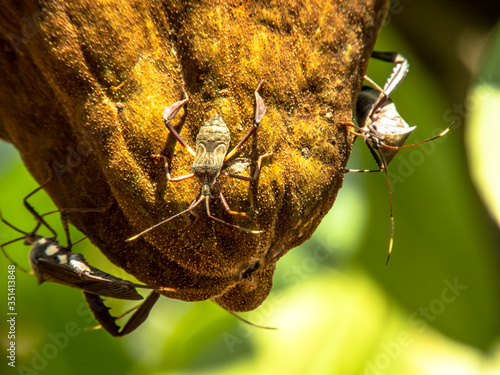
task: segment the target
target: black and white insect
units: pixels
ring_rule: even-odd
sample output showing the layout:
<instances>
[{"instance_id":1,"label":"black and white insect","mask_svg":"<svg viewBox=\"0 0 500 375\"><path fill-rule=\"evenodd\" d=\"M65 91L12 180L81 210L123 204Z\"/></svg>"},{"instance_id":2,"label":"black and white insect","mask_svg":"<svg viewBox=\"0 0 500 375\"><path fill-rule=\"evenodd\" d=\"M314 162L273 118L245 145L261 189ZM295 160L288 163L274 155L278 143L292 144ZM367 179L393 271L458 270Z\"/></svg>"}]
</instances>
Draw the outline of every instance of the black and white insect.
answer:
<instances>
[{"instance_id":1,"label":"black and white insect","mask_svg":"<svg viewBox=\"0 0 500 375\"><path fill-rule=\"evenodd\" d=\"M363 138L380 169L370 170L346 169L346 172L356 173L385 172L389 195L391 231L387 261L388 262L392 251L394 236L394 222L391 191L388 173L388 166L400 149L412 147L431 141L443 136L448 132L452 125L436 136L411 145L403 146L407 139L416 128L408 125L398 112L394 103L389 97L405 77L409 69L409 64L406 58L397 52L381 52L373 51L371 57L395 64L391 74L383 88L379 87L376 83L365 75L365 79L377 89L364 86L358 97L356 107L356 119L358 126L350 123L343 124L354 128L358 131L350 131L351 133Z\"/></svg>"},{"instance_id":2,"label":"black and white insect","mask_svg":"<svg viewBox=\"0 0 500 375\"><path fill-rule=\"evenodd\" d=\"M2 251L11 262L15 263L5 250L5 246L23 239L25 245L30 245L29 261L33 272L39 284L48 281L76 288L87 292L115 298L135 300L143 299L134 288L139 287L147 287L139 284L135 284L118 278L89 265L85 260L82 254L70 252L71 243L67 228L66 213L79 211L75 209L62 210L61 217L68 239L68 247L60 245L56 238L56 233L44 219L42 215L38 214L28 203L27 199L42 188L48 181L24 198L23 204L33 215L38 223L32 232L23 231L16 227L0 216L1 221L16 231L23 234L23 237L18 238L1 245ZM42 224L55 236L49 238L36 234ZM96 211L103 211L103 209L84 209L85 212Z\"/></svg>"},{"instance_id":3,"label":"black and white insect","mask_svg":"<svg viewBox=\"0 0 500 375\"><path fill-rule=\"evenodd\" d=\"M50 181L50 179L24 198L24 205L33 215L38 223L32 232L22 231L10 223L0 214L1 221L24 236L0 245L2 252L10 261L22 270L17 264L7 253L3 247L23 239L25 245L30 245L29 261L33 272L39 284L46 282L53 282L82 290L86 300L92 313L104 329L114 336L122 336L132 332L147 318L150 310L160 295L154 291L137 309L121 331L114 321L118 318L112 318L102 300L101 296L127 300L140 300L144 298L137 292L136 288L147 289L154 289L145 285L133 283L111 275L88 264L82 254L74 253L69 250L71 243L69 236L66 214L70 212L101 212L106 209L71 209L61 210L61 218L68 240L69 246L63 247L56 239L56 233L42 217L58 211L53 211L43 215L38 214L26 200ZM36 233L43 224L54 236L49 239ZM171 288L159 288L163 290L175 291ZM153 303L152 298L156 298Z\"/></svg>"},{"instance_id":4,"label":"black and white insect","mask_svg":"<svg viewBox=\"0 0 500 375\"><path fill-rule=\"evenodd\" d=\"M244 176L228 173L222 170L224 163L234 155L256 131L266 111L266 106L258 92L263 82L262 80L255 91L256 102L254 124L248 132L232 151L228 153L228 148L230 141L229 129L219 115L215 115L207 121L200 129L196 139L196 153L183 139L170 122L178 112L189 100L186 92L183 88L185 98L164 108L163 115L166 127L180 144L188 150L194 157L194 161L191 167L193 173L177 177L171 176L167 158L163 155L152 155L154 157L163 159L167 180L173 182L178 182L196 176L201 183L200 193L187 209L170 217L132 237L126 241L132 241L159 226L187 212L193 213L193 209L204 201L208 217L225 225L250 233L257 234L263 232L258 230L251 230L222 220L210 214L209 200L212 196L212 192L218 192L225 209L231 215L248 216L243 212L237 212L231 210L216 180L219 174L247 181L253 181L258 179L263 158L270 157L272 153L261 155L258 160L254 176Z\"/></svg>"},{"instance_id":5,"label":"black and white insect","mask_svg":"<svg viewBox=\"0 0 500 375\"><path fill-rule=\"evenodd\" d=\"M56 239L57 235L53 228L43 219L46 215L57 212L61 212L61 218L69 244L71 244L66 216L67 212L101 212L107 209L69 209L54 211L41 215L37 213L27 200L31 196L42 188L50 179L24 198L24 205L33 215L37 222L35 229L30 232L25 232L19 229L3 218L0 211L0 220L14 230L24 235L1 245L2 251L8 260L22 270L28 272L21 267L9 256L3 247L24 239L26 245L31 245L29 257L31 268L39 284L46 282L53 282L82 290L86 302L91 312L99 324L96 328L102 328L115 337L120 337L130 334L146 320L151 310L161 296L158 292L163 291L176 292L173 288L165 287L153 288L145 285L133 283L111 275L88 264L82 254L70 252L69 246L63 247ZM126 300L140 300L144 298L136 290L136 288L147 289L153 289L148 297L140 304L118 317L112 316L102 297L108 297ZM41 236L37 232L43 224L54 236L49 238ZM269 329L275 328L259 326L240 317L234 313L229 312L244 323L260 328ZM115 322L120 319L133 312L122 329Z\"/></svg>"}]
</instances>

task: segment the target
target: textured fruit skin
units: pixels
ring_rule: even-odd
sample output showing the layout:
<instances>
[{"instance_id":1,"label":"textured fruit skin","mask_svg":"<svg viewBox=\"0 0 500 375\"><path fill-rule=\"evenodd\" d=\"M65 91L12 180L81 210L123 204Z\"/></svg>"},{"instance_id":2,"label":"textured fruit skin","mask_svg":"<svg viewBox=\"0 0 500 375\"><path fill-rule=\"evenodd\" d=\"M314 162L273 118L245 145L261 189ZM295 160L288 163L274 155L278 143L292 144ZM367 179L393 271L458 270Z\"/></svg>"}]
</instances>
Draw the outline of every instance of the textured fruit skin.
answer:
<instances>
[{"instance_id":1,"label":"textured fruit skin","mask_svg":"<svg viewBox=\"0 0 500 375\"><path fill-rule=\"evenodd\" d=\"M388 8L388 0L334 1L212 2L148 1L104 3L89 1L61 2L48 0L41 9L36 1L1 1L4 11L0 16L0 137L16 146L31 174L40 182L47 179L51 167L55 177L46 190L58 207L103 207L114 201L107 213L72 215L70 219L111 261L150 286L177 288L177 293L163 292L168 297L191 301L211 298L230 311L247 311L255 308L268 296L277 259L309 238L332 205L340 187L353 140L339 122L350 121L369 57ZM259 154L274 153L273 159L264 163L258 181L250 183L218 176L220 187L232 210L246 212L250 218L229 216L216 196L211 202L212 214L236 224L265 230L262 234L243 233L209 219L202 211L196 223L193 215L184 215L133 242L125 243L126 238L188 207L200 190L197 179L168 183L161 163L150 156L162 151L169 159L173 177L191 173L192 156L175 141L163 124L162 107L181 99L184 84L191 100L172 122L192 148L201 125L217 113L229 127L231 150L252 125L254 104L253 91L262 78L265 82L260 93L268 109L255 135L227 164L228 173L252 175Z\"/></svg>"}]
</instances>

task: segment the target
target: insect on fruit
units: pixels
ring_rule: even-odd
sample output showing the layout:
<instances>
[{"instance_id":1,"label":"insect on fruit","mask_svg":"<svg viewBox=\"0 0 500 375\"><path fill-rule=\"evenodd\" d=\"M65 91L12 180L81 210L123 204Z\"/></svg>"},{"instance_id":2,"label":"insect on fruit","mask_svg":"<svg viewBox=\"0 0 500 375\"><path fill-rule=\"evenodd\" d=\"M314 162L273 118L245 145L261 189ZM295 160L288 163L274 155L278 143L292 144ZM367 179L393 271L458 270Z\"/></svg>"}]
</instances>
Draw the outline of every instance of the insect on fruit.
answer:
<instances>
[{"instance_id":1,"label":"insect on fruit","mask_svg":"<svg viewBox=\"0 0 500 375\"><path fill-rule=\"evenodd\" d=\"M218 192L225 209L231 215L248 216L243 212L237 212L231 210L216 180L220 174L247 181L253 181L258 179L263 158L271 156L272 152L259 157L254 175L249 177L228 173L222 170L225 162L233 156L256 131L266 111L266 107L258 92L263 82L262 80L255 91L256 103L254 125L232 151L227 153L230 140L229 130L219 115L215 115L207 121L200 129L196 139L196 152L191 149L170 122L178 112L189 100L186 92L183 88L185 98L164 108L163 115L166 126L178 142L194 156L194 161L191 167L193 173L177 177L171 177L167 158L163 155L152 155L154 157L163 159L167 179L173 183L197 176L201 183L200 193L187 209L155 225L126 240L131 241L185 213L190 212L201 203L205 200L206 211L209 218L234 228L250 233L257 234L263 232L258 230L251 230L222 220L210 214L209 200L212 196L212 191Z\"/></svg>"},{"instance_id":2,"label":"insect on fruit","mask_svg":"<svg viewBox=\"0 0 500 375\"><path fill-rule=\"evenodd\" d=\"M406 140L416 127L410 127L399 114L395 105L389 97L405 77L409 69L409 64L406 58L397 52L379 52L373 51L371 57L396 64L385 85L381 88L365 75L365 80L371 83L377 90L364 86L358 97L356 107L356 119L359 127L349 122L343 124L354 128L358 131L349 131L353 134L363 138L380 169L371 170L346 169L345 172L358 173L385 172L389 194L391 233L387 261L387 265L392 251L394 235L394 221L392 203L392 194L387 170L389 164L400 149L412 147L434 140L446 134L453 124L436 136L411 145L403 146Z\"/></svg>"},{"instance_id":3,"label":"insect on fruit","mask_svg":"<svg viewBox=\"0 0 500 375\"><path fill-rule=\"evenodd\" d=\"M5 220L0 212L0 220L14 230L24 235L1 245L2 251L8 260L22 270L28 272L18 265L6 252L3 247L23 239L26 245L31 245L29 259L32 270L39 284L46 282L53 282L82 290L89 307L101 326L114 336L122 336L135 330L147 317L152 305L147 309L152 299L151 295L160 295L154 291L139 307L136 312L127 323L121 332L116 324L109 326L107 316L109 315L108 308L104 306L100 296L103 296L127 300L140 300L144 298L136 292L136 288L153 289L145 285L133 283L111 275L88 264L82 254L74 253L69 250L70 245L66 247L60 245L56 239L56 233L42 217L58 211L53 211L43 215L38 214L26 200L49 182L51 178L23 199L24 205L33 215L37 221L35 229L30 232L24 232ZM60 210L62 223L68 238L68 243L71 244L66 216L67 212L101 212L107 210L106 209L66 209ZM43 224L54 236L49 239L36 233ZM165 290L175 291L171 288L161 288ZM103 306L98 306L100 301Z\"/></svg>"}]
</instances>

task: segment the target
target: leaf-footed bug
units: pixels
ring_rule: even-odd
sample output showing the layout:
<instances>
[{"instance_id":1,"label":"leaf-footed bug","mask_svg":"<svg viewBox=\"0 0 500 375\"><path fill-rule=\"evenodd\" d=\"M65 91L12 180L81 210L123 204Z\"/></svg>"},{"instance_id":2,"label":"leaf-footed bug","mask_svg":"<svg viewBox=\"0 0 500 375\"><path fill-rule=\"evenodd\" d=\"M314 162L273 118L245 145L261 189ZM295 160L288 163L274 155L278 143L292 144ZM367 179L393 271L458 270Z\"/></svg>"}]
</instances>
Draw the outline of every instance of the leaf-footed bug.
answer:
<instances>
[{"instance_id":1,"label":"leaf-footed bug","mask_svg":"<svg viewBox=\"0 0 500 375\"><path fill-rule=\"evenodd\" d=\"M212 196L212 190L218 191L225 210L232 215L248 216L243 212L237 212L231 210L216 180L219 174L247 181L253 181L258 179L263 158L271 156L272 153L261 155L258 160L254 176L244 176L228 173L222 170L225 162L233 156L256 131L266 111L266 107L263 100L258 92L263 83L263 79L255 91L256 102L254 123L252 127L231 152L227 153L230 140L229 130L219 115L215 115L207 121L200 129L196 139L196 152L186 143L170 122L189 99L183 87L184 99L164 108L163 114L165 125L178 142L194 156L194 161L191 167L193 173L177 177L171 177L167 158L163 155L151 155L154 157L163 159L167 180L174 182L181 181L196 176L201 182L200 193L187 209L170 217L132 237L126 241L132 241L159 226L185 213L190 212L202 202L205 201L206 211L209 218L229 226L255 235L263 232L258 230L251 230L222 220L210 214L209 200Z\"/></svg>"},{"instance_id":2,"label":"leaf-footed bug","mask_svg":"<svg viewBox=\"0 0 500 375\"><path fill-rule=\"evenodd\" d=\"M388 166L400 149L413 147L436 139L443 136L449 131L453 124L436 136L411 145L403 146L406 140L416 127L410 127L399 114L394 103L389 97L405 77L409 69L409 64L406 58L397 52L381 52L373 51L371 57L395 64L391 74L383 88L380 87L366 75L365 79L374 86L377 90L364 86L358 97L356 107L356 120L359 127L350 122L341 123L344 125L355 128L357 132L349 130L352 134L363 138L380 169L371 170L346 169L345 172L360 173L380 172L384 171L388 188L389 196L391 231L388 254L386 264L388 263L392 251L394 236L394 221L392 199L392 195L388 173Z\"/></svg>"}]
</instances>

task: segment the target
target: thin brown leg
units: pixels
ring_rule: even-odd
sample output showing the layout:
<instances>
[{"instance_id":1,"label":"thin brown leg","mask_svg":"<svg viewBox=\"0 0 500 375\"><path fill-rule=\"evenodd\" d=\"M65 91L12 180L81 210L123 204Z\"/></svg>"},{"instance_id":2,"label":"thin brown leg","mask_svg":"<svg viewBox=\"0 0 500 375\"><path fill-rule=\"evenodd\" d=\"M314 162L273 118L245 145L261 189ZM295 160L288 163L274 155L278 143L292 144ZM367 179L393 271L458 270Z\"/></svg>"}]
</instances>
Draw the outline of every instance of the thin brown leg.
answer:
<instances>
[{"instance_id":1,"label":"thin brown leg","mask_svg":"<svg viewBox=\"0 0 500 375\"><path fill-rule=\"evenodd\" d=\"M150 156L157 158L162 158L164 162L164 166L166 174L166 176L169 181L176 182L184 180L192 177L195 175L194 173L177 177L171 177L170 171L169 168L168 159L163 155L155 154Z\"/></svg>"},{"instance_id":2,"label":"thin brown leg","mask_svg":"<svg viewBox=\"0 0 500 375\"><path fill-rule=\"evenodd\" d=\"M242 212L232 211L229 206L221 190L219 188L219 192L221 200L225 209L229 214L242 216L247 217L246 213Z\"/></svg>"},{"instance_id":3,"label":"thin brown leg","mask_svg":"<svg viewBox=\"0 0 500 375\"><path fill-rule=\"evenodd\" d=\"M38 214L35 210L26 200L40 190L51 181L52 177L52 170L50 170L50 175L48 179L37 188L25 197L23 200L24 205L29 212L35 217L36 221L40 223L46 227L52 234L55 239L57 235L53 229L43 218L40 214Z\"/></svg>"},{"instance_id":4,"label":"thin brown leg","mask_svg":"<svg viewBox=\"0 0 500 375\"><path fill-rule=\"evenodd\" d=\"M58 210L51 211L39 216L43 217L55 213L59 212L61 221L65 234L67 241L67 247L66 245L67 250L71 250L72 246L77 243L82 241L85 237L79 240L75 243L72 243L70 237L68 224L68 220L67 213L89 213L93 212L97 213L101 212L105 212L109 209L113 202L111 201L106 207L96 208L65 208Z\"/></svg>"},{"instance_id":5,"label":"thin brown leg","mask_svg":"<svg viewBox=\"0 0 500 375\"><path fill-rule=\"evenodd\" d=\"M211 215L209 205L209 199L210 198L206 197L206 209L208 217L219 222L231 227L236 228L248 233L257 234L263 233L263 231L250 230L246 228L241 227L233 224L231 224L215 217L216 216Z\"/></svg>"},{"instance_id":6,"label":"thin brown leg","mask_svg":"<svg viewBox=\"0 0 500 375\"><path fill-rule=\"evenodd\" d=\"M177 113L189 100L186 92L184 87L182 87L185 97L186 98L171 105L164 108L163 115L166 127L172 134L179 143L184 147L185 147L193 156L197 154L189 147L185 141L175 129L169 121L174 118Z\"/></svg>"},{"instance_id":7,"label":"thin brown leg","mask_svg":"<svg viewBox=\"0 0 500 375\"><path fill-rule=\"evenodd\" d=\"M252 127L244 137L233 150L226 155L225 161L232 157L243 145L253 134L257 129L266 111L266 107L261 96L259 95L258 91L265 80L262 80L255 91L256 105L255 112L254 123Z\"/></svg>"}]
</instances>

